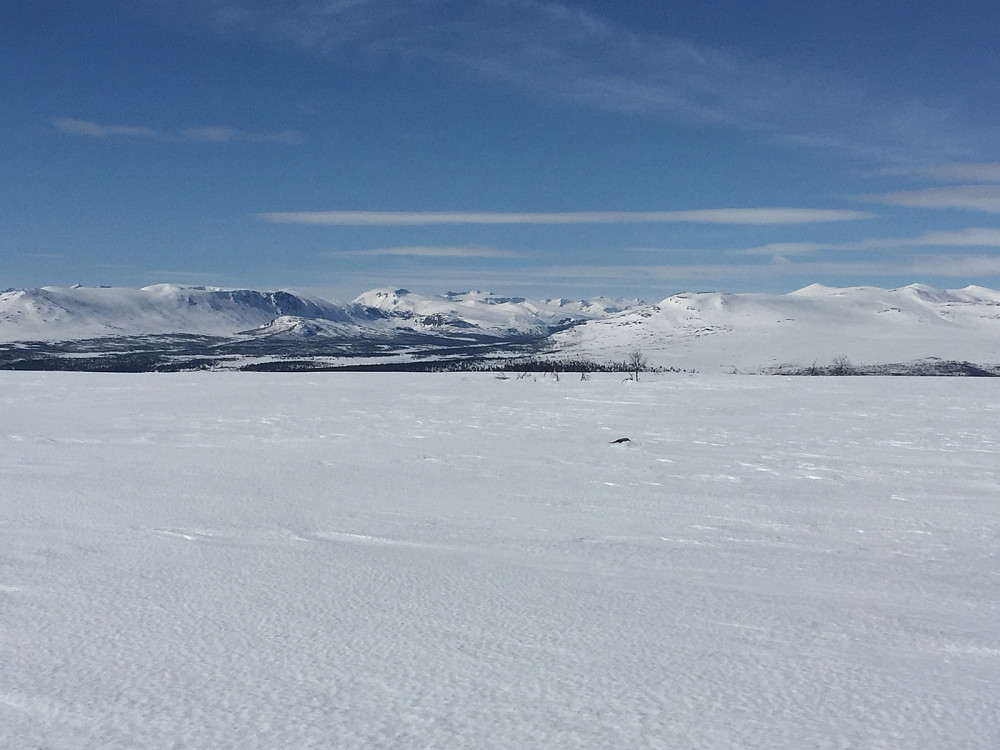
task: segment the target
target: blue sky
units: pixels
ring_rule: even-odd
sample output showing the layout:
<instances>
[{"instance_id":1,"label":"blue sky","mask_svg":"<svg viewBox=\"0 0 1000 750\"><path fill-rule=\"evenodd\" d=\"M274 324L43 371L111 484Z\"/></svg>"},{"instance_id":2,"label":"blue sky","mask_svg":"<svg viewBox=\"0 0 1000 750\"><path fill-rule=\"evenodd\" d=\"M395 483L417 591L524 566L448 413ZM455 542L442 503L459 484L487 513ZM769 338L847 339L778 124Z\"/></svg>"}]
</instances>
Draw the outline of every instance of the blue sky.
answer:
<instances>
[{"instance_id":1,"label":"blue sky","mask_svg":"<svg viewBox=\"0 0 1000 750\"><path fill-rule=\"evenodd\" d=\"M654 301L680 291L787 292L808 284L897 286L918 281L943 287L1000 286L1000 7L994 2L905 0L544 2L508 0L3 0L0 17L0 288L68 284L135 286L166 282L266 289L293 288L343 300L376 286L403 286L425 293L472 289L545 297L635 296Z\"/></svg>"}]
</instances>

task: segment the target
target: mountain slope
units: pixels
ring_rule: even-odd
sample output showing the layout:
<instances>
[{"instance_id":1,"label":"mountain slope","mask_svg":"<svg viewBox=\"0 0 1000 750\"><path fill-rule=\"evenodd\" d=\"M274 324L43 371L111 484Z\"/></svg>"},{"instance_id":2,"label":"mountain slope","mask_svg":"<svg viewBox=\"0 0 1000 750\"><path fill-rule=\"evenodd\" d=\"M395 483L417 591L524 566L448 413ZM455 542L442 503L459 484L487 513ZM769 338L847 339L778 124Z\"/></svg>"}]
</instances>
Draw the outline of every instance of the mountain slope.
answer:
<instances>
[{"instance_id":1,"label":"mountain slope","mask_svg":"<svg viewBox=\"0 0 1000 750\"><path fill-rule=\"evenodd\" d=\"M538 338L567 325L625 309L631 303L602 300L571 303L563 300L532 302L522 298L508 298L477 292L426 297L403 290L377 289L361 295L349 305L341 305L287 291L266 292L164 284L135 289L115 288L51 287L0 292L0 341L53 341L115 336L182 334L229 336L246 333L280 334L286 337L390 336L410 332L462 336L469 333L490 338Z\"/></svg>"},{"instance_id":2,"label":"mountain slope","mask_svg":"<svg viewBox=\"0 0 1000 750\"><path fill-rule=\"evenodd\" d=\"M452 292L438 296L426 296L415 294L405 289L374 289L355 298L354 304L369 311L378 311L389 319L420 329L442 330L451 329L458 331L474 329L500 336L543 336L562 328L586 320L597 319L642 303L637 300L624 301L601 298L594 300L573 302L563 299L534 301L519 297L505 297L478 291L460 293Z\"/></svg>"},{"instance_id":3,"label":"mountain slope","mask_svg":"<svg viewBox=\"0 0 1000 750\"><path fill-rule=\"evenodd\" d=\"M0 293L0 340L65 340L111 336L180 333L224 336L269 323L277 317L285 315L324 319L344 323L352 322L350 311L337 305L284 291L264 292L161 284L140 289L72 287L68 288L46 287Z\"/></svg>"},{"instance_id":4,"label":"mountain slope","mask_svg":"<svg viewBox=\"0 0 1000 750\"><path fill-rule=\"evenodd\" d=\"M934 358L989 363L1000 363L1000 292L973 286L958 290L940 290L919 284L891 290L869 287L837 289L813 285L786 295L693 293L675 295L654 306L631 310L554 334L550 339L551 348L561 356L588 358L600 361L622 361L630 350L641 349L652 365L704 370L753 371L789 364L803 366L826 364L841 356L856 363L879 364Z\"/></svg>"},{"instance_id":5,"label":"mountain slope","mask_svg":"<svg viewBox=\"0 0 1000 750\"><path fill-rule=\"evenodd\" d=\"M534 300L475 292L425 296L398 289L372 289L344 306L286 291L269 292L161 285L135 289L49 287L0 293L0 338L16 360L28 341L33 355L65 357L82 352L170 351L181 357L208 357L223 351L236 362L250 356L275 360L337 357L338 363L374 356L395 360L539 355L556 360L585 360L599 364L623 361L631 350L640 350L651 365L689 370L759 372L787 366L824 366L844 357L856 365L904 363L933 358L995 366L1000 364L1000 292L975 286L950 291L916 284L897 289L861 287L839 289L813 285L785 295L757 294L687 293L670 296L656 305L600 298L588 301ZM196 340L167 343L166 336L216 337L212 342Z\"/></svg>"}]
</instances>

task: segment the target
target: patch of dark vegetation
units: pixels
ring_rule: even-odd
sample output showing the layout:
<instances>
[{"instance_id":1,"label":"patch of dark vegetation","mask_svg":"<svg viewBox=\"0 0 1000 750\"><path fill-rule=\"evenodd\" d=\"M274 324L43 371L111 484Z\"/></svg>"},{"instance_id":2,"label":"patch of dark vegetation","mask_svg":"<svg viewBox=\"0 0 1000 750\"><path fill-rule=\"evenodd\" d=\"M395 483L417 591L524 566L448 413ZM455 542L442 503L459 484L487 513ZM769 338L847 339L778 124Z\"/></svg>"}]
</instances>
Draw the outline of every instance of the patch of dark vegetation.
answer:
<instances>
[{"instance_id":1,"label":"patch of dark vegetation","mask_svg":"<svg viewBox=\"0 0 1000 750\"><path fill-rule=\"evenodd\" d=\"M449 371L476 371L510 373L526 372L531 373L622 373L627 374L635 372L635 365L631 362L598 362L584 359L530 358L495 358L441 363L442 369ZM642 372L685 372L676 368L644 367Z\"/></svg>"},{"instance_id":2,"label":"patch of dark vegetation","mask_svg":"<svg viewBox=\"0 0 1000 750\"><path fill-rule=\"evenodd\" d=\"M474 356L462 356L460 352L453 350L422 354L419 359L403 361L378 361L377 356L364 361L341 364L331 364L316 360L301 359L276 360L246 364L238 369L243 371L262 372L338 371L349 372L484 372L509 374L598 373L634 373L634 366L630 363L601 363L583 359L556 359L533 356L499 356L481 353ZM646 368L643 372L687 372L679 368Z\"/></svg>"},{"instance_id":3,"label":"patch of dark vegetation","mask_svg":"<svg viewBox=\"0 0 1000 750\"><path fill-rule=\"evenodd\" d=\"M499 374L620 373L636 380L639 372L696 372L676 368L650 367L641 352L633 352L622 362L598 362L581 358L561 358L540 339L501 340L483 336L456 337L406 333L391 338L377 339L362 337L288 339L265 337L221 337L184 334L116 337L63 341L29 341L0 343L0 370L108 372L177 372L208 369L225 369L255 372L377 371L394 372L491 372ZM855 365L842 355L825 365L780 365L757 372L764 374L807 376L939 376L1000 377L1000 366L930 358L911 363L880 365Z\"/></svg>"},{"instance_id":4,"label":"patch of dark vegetation","mask_svg":"<svg viewBox=\"0 0 1000 750\"><path fill-rule=\"evenodd\" d=\"M59 356L29 356L7 360L0 365L0 369L15 371L64 371L87 372L142 373L151 372L178 372L218 368L221 364L220 360L208 357L189 357L178 359L155 354L133 353L131 354L108 354L71 357Z\"/></svg>"},{"instance_id":5,"label":"patch of dark vegetation","mask_svg":"<svg viewBox=\"0 0 1000 750\"><path fill-rule=\"evenodd\" d=\"M223 339L215 337L181 335L141 337L105 337L94 339L63 341L31 341L0 344L0 369L11 370L107 372L169 372L204 369L216 366L225 361L225 357L216 354L215 347Z\"/></svg>"},{"instance_id":6,"label":"patch of dark vegetation","mask_svg":"<svg viewBox=\"0 0 1000 750\"><path fill-rule=\"evenodd\" d=\"M477 363L492 357L527 357L540 350L537 340L500 341L487 337L469 337L457 341L454 337L405 333L388 339L353 338L293 340L277 338L236 338L181 335L114 337L64 341L33 341L0 343L0 370L115 372L170 372L218 368L276 372L355 370L437 371L454 367L454 363ZM392 362L387 360L402 354L412 356L414 361ZM331 360L353 360L348 364L330 364Z\"/></svg>"},{"instance_id":7,"label":"patch of dark vegetation","mask_svg":"<svg viewBox=\"0 0 1000 750\"><path fill-rule=\"evenodd\" d=\"M965 361L954 361L931 358L908 363L899 363L876 365L855 365L843 358L837 358L832 364L823 366L815 364L805 367L794 365L781 365L763 370L764 374L796 376L915 376L938 377L1000 377L1000 365L977 364Z\"/></svg>"}]
</instances>

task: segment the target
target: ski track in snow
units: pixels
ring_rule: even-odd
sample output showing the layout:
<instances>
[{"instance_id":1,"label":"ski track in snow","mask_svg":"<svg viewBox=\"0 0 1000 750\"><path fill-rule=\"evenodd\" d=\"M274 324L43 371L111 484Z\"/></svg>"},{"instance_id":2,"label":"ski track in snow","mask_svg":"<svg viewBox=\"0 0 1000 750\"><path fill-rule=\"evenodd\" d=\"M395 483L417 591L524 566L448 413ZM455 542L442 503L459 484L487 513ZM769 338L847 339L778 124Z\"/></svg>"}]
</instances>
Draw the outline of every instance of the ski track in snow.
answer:
<instances>
[{"instance_id":1,"label":"ski track in snow","mask_svg":"<svg viewBox=\"0 0 1000 750\"><path fill-rule=\"evenodd\" d=\"M104 375L4 372L0 374L0 748L386 747L391 748L992 748L1000 746L1000 403L993 380L646 376L638 384L607 377L499 381L489 375L305 374Z\"/></svg>"}]
</instances>

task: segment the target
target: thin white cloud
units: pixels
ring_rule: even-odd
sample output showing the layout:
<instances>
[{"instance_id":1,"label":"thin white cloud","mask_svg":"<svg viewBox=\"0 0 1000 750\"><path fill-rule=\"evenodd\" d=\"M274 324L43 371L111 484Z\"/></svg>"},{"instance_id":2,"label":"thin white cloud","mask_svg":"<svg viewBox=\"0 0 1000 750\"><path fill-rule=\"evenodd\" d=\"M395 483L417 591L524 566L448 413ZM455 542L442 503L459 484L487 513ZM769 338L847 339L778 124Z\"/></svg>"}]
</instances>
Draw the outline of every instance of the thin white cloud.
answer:
<instances>
[{"instance_id":1,"label":"thin white cloud","mask_svg":"<svg viewBox=\"0 0 1000 750\"><path fill-rule=\"evenodd\" d=\"M8 257L10 257L44 259L63 259L67 257L67 253L56 253L29 251L18 251L10 251Z\"/></svg>"},{"instance_id":2,"label":"thin white cloud","mask_svg":"<svg viewBox=\"0 0 1000 750\"><path fill-rule=\"evenodd\" d=\"M624 265L605 266L595 265L540 268L530 270L534 277L566 280L583 279L615 279L621 281L655 279L716 283L720 281L736 281L742 284L749 279L757 283L784 278L845 278L894 277L907 276L916 279L937 278L968 278L1000 276L1000 256L976 255L959 256L943 255L917 258L906 262L872 260L856 261L821 261L793 262L779 260L771 263Z\"/></svg>"},{"instance_id":3,"label":"thin white cloud","mask_svg":"<svg viewBox=\"0 0 1000 750\"><path fill-rule=\"evenodd\" d=\"M881 170L878 175L921 177L939 181L948 181L978 183L1000 183L1000 162L966 162L920 167L904 167Z\"/></svg>"},{"instance_id":4,"label":"thin white cloud","mask_svg":"<svg viewBox=\"0 0 1000 750\"><path fill-rule=\"evenodd\" d=\"M931 188L880 194L872 194L860 196L865 201L904 207L945 209L953 208L991 213L1000 213L1000 185L978 184Z\"/></svg>"},{"instance_id":5,"label":"thin white cloud","mask_svg":"<svg viewBox=\"0 0 1000 750\"><path fill-rule=\"evenodd\" d=\"M279 212L256 214L259 219L273 223L301 224L329 226L420 226L443 225L561 225L586 224L678 223L728 224L733 225L789 225L863 220L874 218L872 213L849 210L799 208L726 208L682 211L640 212L626 211L539 213L519 212L399 212L353 211Z\"/></svg>"},{"instance_id":6,"label":"thin white cloud","mask_svg":"<svg viewBox=\"0 0 1000 750\"><path fill-rule=\"evenodd\" d=\"M87 136L100 138L125 137L159 139L164 139L164 134L152 128L122 125L104 125L94 122L70 118L60 117L51 121L54 127L61 132L69 134Z\"/></svg>"},{"instance_id":7,"label":"thin white cloud","mask_svg":"<svg viewBox=\"0 0 1000 750\"><path fill-rule=\"evenodd\" d=\"M217 126L213 127L192 128L181 131L179 135L181 140L194 141L203 143L250 142L266 142L293 145L297 145L303 142L303 136L299 131L287 130L270 133L261 133L242 131L234 128Z\"/></svg>"},{"instance_id":8,"label":"thin white cloud","mask_svg":"<svg viewBox=\"0 0 1000 750\"><path fill-rule=\"evenodd\" d=\"M85 136L103 139L122 138L144 139L171 142L215 143L244 142L267 142L297 145L303 141L301 133L291 130L269 133L261 133L245 131L230 127L218 126L191 128L174 131L141 126L121 125L106 125L91 121L62 117L51 119L53 127L60 132L72 135Z\"/></svg>"},{"instance_id":9,"label":"thin white cloud","mask_svg":"<svg viewBox=\"0 0 1000 750\"><path fill-rule=\"evenodd\" d=\"M340 270L318 273L313 283L336 283L338 297L353 298L359 291L378 286L386 286L440 290L489 289L519 294L532 293L541 297L606 295L639 296L653 303L675 292L731 289L737 291L751 286L761 290L795 289L814 282L848 286L871 284L872 280L885 279L891 284L922 282L945 286L985 285L995 287L1000 275L1000 257L950 254L916 258L901 262L854 258L830 261L792 261L760 263L591 265L557 266L506 266L502 268L476 269L426 265L394 273L389 271L373 279L371 271ZM332 292L325 290L320 296L330 296Z\"/></svg>"},{"instance_id":10,"label":"thin white cloud","mask_svg":"<svg viewBox=\"0 0 1000 750\"><path fill-rule=\"evenodd\" d=\"M818 243L812 242L790 243L772 243L760 246L726 251L730 255L765 256L779 256L783 257L811 255L823 251L863 251L916 248L977 247L991 247L1000 249L1000 228L978 227L947 231L928 232L914 237L882 238L872 238L846 243Z\"/></svg>"},{"instance_id":11,"label":"thin white cloud","mask_svg":"<svg viewBox=\"0 0 1000 750\"><path fill-rule=\"evenodd\" d=\"M1000 275L1000 256L979 255L975 256L961 256L957 257L948 255L915 260L912 264L910 272L917 277L931 276L950 277L973 277L996 276Z\"/></svg>"},{"instance_id":12,"label":"thin white cloud","mask_svg":"<svg viewBox=\"0 0 1000 750\"><path fill-rule=\"evenodd\" d=\"M935 246L942 247L946 246L967 247L1000 247L1000 228L979 227L956 230L932 232L925 233L916 238L909 239L903 238L898 241L900 246L908 244L924 246Z\"/></svg>"},{"instance_id":13,"label":"thin white cloud","mask_svg":"<svg viewBox=\"0 0 1000 750\"><path fill-rule=\"evenodd\" d=\"M328 254L336 256L378 257L383 256L437 258L512 258L521 257L519 253L493 248L476 246L460 247L434 246L400 246L359 250L350 250L334 251Z\"/></svg>"}]
</instances>

